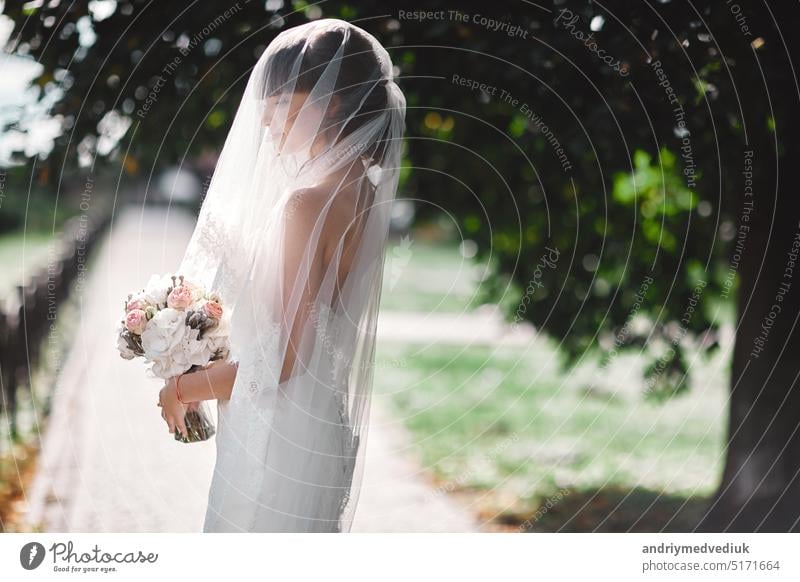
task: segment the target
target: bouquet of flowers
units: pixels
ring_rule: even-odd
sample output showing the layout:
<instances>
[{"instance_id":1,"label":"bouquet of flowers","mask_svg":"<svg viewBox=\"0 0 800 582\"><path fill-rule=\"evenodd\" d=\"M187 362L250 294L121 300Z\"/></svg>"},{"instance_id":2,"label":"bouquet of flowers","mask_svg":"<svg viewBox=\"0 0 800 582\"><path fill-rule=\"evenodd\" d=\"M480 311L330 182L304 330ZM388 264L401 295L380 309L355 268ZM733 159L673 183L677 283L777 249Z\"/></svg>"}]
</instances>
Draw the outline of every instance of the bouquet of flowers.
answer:
<instances>
[{"instance_id":1,"label":"bouquet of flowers","mask_svg":"<svg viewBox=\"0 0 800 582\"><path fill-rule=\"evenodd\" d=\"M117 331L117 346L121 356L127 360L142 356L149 364L152 375L165 380L184 373L201 369L213 361L225 359L229 352L229 339L228 320L225 316L221 299L217 294L208 292L180 275L153 275L144 289L134 294L129 294L124 306L125 314ZM215 427L203 401L188 403L185 419L188 439L175 430L175 439L184 442L196 442L206 440L215 434Z\"/></svg>"}]
</instances>

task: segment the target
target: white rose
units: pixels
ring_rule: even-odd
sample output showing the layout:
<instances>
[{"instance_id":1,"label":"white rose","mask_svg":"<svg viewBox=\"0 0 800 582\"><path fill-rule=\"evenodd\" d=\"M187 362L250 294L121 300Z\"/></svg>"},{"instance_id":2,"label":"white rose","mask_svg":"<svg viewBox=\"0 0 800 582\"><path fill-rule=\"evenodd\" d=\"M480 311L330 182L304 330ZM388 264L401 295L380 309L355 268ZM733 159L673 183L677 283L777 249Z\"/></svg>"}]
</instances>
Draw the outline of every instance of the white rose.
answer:
<instances>
[{"instance_id":1,"label":"white rose","mask_svg":"<svg viewBox=\"0 0 800 582\"><path fill-rule=\"evenodd\" d=\"M184 283L192 292L193 303L199 303L203 301L205 297L205 291L203 287L187 279L184 279Z\"/></svg>"},{"instance_id":2,"label":"white rose","mask_svg":"<svg viewBox=\"0 0 800 582\"><path fill-rule=\"evenodd\" d=\"M158 302L157 298L154 294L143 291L133 295L131 299L127 305L131 305L133 302L140 301L143 305L143 309L148 306L151 306L157 308L158 306Z\"/></svg>"},{"instance_id":3,"label":"white rose","mask_svg":"<svg viewBox=\"0 0 800 582\"><path fill-rule=\"evenodd\" d=\"M185 313L168 307L157 312L153 318L149 321L145 330L141 335L142 346L148 359L155 360L166 358L173 358L175 352L180 352L181 343L187 331L185 323Z\"/></svg>"},{"instance_id":4,"label":"white rose","mask_svg":"<svg viewBox=\"0 0 800 582\"><path fill-rule=\"evenodd\" d=\"M142 294L151 301L160 305L166 304L167 297L169 288L172 287L172 280L170 276L153 274L147 284Z\"/></svg>"}]
</instances>

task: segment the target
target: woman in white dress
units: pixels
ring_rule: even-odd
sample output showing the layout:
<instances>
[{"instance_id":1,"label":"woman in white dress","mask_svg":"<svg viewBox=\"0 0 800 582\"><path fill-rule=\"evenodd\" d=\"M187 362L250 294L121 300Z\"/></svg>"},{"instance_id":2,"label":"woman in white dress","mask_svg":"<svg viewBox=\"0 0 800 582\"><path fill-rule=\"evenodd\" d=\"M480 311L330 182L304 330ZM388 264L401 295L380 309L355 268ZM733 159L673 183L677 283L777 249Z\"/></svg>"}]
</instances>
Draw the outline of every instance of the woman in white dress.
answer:
<instances>
[{"instance_id":1,"label":"woman in white dress","mask_svg":"<svg viewBox=\"0 0 800 582\"><path fill-rule=\"evenodd\" d=\"M397 188L406 99L394 81L391 61L386 50L367 32L342 20L324 19L282 31L267 48L254 67L198 217L198 223L178 272L219 293L227 314L222 323L230 325L231 345L229 357L201 371L180 376L180 401L172 378L159 395L170 431L183 430L184 403L218 399L217 455L204 527L205 532L276 532L349 531L358 496L373 378L375 332L391 206Z\"/></svg>"}]
</instances>

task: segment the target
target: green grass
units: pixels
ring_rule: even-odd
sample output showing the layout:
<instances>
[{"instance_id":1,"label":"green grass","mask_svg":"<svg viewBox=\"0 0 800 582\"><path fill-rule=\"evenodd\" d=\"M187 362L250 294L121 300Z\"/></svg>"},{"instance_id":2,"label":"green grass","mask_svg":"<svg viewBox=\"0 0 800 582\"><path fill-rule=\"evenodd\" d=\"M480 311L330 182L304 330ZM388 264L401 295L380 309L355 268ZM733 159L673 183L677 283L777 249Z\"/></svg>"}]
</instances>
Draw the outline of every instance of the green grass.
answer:
<instances>
[{"instance_id":1,"label":"green grass","mask_svg":"<svg viewBox=\"0 0 800 582\"><path fill-rule=\"evenodd\" d=\"M49 233L33 232L23 233L19 232L0 236L0 262L3 266L3 271L0 277L0 295L4 295L14 290L15 286L20 284L25 276L30 276L39 268L47 264L49 249L49 244L53 236Z\"/></svg>"},{"instance_id":2,"label":"green grass","mask_svg":"<svg viewBox=\"0 0 800 582\"><path fill-rule=\"evenodd\" d=\"M558 371L556 349L547 341L538 341L529 348L504 348L496 353L492 347L433 346L421 350L412 345L381 343L376 356L381 372L376 378L376 392L386 395L393 404L395 414L410 431L416 453L447 490L491 491L491 495L522 514L562 487L584 491L620 487L688 496L707 495L713 491L721 468L727 392L722 378L712 385L697 381L689 393L660 405L645 401L637 387L625 386L623 390L589 389L579 367L567 375ZM710 377L703 367L714 363L697 364L697 379Z\"/></svg>"},{"instance_id":3,"label":"green grass","mask_svg":"<svg viewBox=\"0 0 800 582\"><path fill-rule=\"evenodd\" d=\"M405 242L398 240L391 240L387 248L381 306L381 310L436 312L466 312L477 306L476 295L479 282L485 267L471 259L466 259L461 256L457 245L425 242L414 239L413 235Z\"/></svg>"}]
</instances>

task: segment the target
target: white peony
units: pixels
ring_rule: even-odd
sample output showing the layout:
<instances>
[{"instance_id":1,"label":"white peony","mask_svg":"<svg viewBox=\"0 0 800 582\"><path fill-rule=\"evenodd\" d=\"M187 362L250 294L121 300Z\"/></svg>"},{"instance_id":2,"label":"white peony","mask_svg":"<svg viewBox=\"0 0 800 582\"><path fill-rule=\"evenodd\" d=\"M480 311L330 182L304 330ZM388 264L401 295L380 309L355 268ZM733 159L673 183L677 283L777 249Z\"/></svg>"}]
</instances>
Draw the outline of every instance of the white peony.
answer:
<instances>
[{"instance_id":1,"label":"white peony","mask_svg":"<svg viewBox=\"0 0 800 582\"><path fill-rule=\"evenodd\" d=\"M206 331L203 339L206 344L209 355L209 359L217 350L221 349L226 352L230 346L230 324L226 314L213 329Z\"/></svg>"},{"instance_id":2,"label":"white peony","mask_svg":"<svg viewBox=\"0 0 800 582\"><path fill-rule=\"evenodd\" d=\"M198 340L199 329L187 329L187 332L182 342L183 353L182 358L189 366L194 365L205 366L208 362L211 355L208 348L208 343L206 339Z\"/></svg>"},{"instance_id":3,"label":"white peony","mask_svg":"<svg viewBox=\"0 0 800 582\"><path fill-rule=\"evenodd\" d=\"M143 348L148 359L155 360L169 357L179 348L187 330L185 323L185 312L169 308L159 310L148 323L145 330L141 335Z\"/></svg>"},{"instance_id":4,"label":"white peony","mask_svg":"<svg viewBox=\"0 0 800 582\"><path fill-rule=\"evenodd\" d=\"M153 374L157 377L165 380L181 374L186 371L187 371L188 367L173 359L169 358L159 359L153 360L151 370Z\"/></svg>"}]
</instances>

